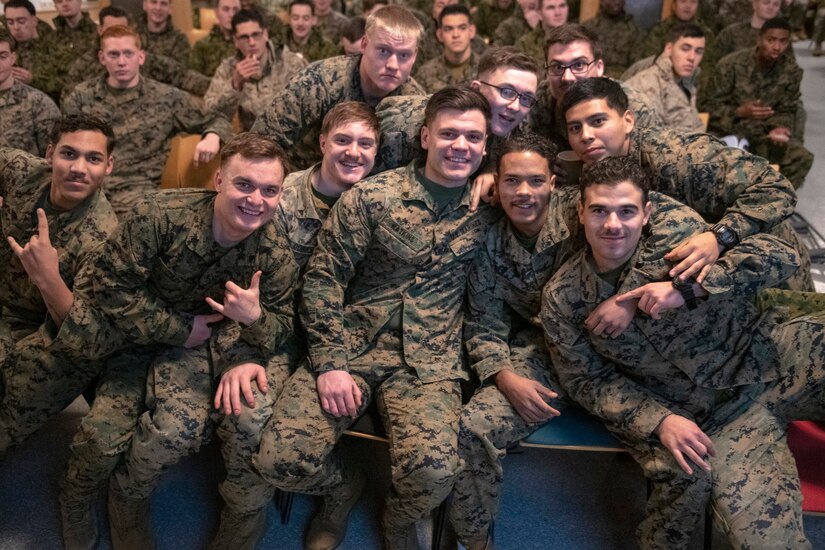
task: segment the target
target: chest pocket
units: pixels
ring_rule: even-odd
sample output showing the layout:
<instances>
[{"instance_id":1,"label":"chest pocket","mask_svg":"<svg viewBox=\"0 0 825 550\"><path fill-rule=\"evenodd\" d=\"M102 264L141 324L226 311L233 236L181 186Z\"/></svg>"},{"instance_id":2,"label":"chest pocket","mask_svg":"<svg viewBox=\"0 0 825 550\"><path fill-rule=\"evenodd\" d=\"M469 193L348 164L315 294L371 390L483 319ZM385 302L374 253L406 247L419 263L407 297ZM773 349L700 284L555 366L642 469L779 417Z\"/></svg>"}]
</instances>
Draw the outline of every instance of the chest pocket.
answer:
<instances>
[{"instance_id":1,"label":"chest pocket","mask_svg":"<svg viewBox=\"0 0 825 550\"><path fill-rule=\"evenodd\" d=\"M156 258L153 264L150 282L155 288L159 296L166 301L177 301L184 295L190 292L193 286L192 282L187 281L180 277L163 262L160 258Z\"/></svg>"},{"instance_id":2,"label":"chest pocket","mask_svg":"<svg viewBox=\"0 0 825 550\"><path fill-rule=\"evenodd\" d=\"M430 259L432 245L392 220L388 221L390 222L380 225L375 232L375 238L378 244L389 253L392 257L410 264L417 265L423 264Z\"/></svg>"},{"instance_id":3,"label":"chest pocket","mask_svg":"<svg viewBox=\"0 0 825 550\"><path fill-rule=\"evenodd\" d=\"M473 259L483 237L485 232L481 223L474 223L470 228L452 240L449 244L451 251L458 260L463 262L468 261Z\"/></svg>"}]
</instances>

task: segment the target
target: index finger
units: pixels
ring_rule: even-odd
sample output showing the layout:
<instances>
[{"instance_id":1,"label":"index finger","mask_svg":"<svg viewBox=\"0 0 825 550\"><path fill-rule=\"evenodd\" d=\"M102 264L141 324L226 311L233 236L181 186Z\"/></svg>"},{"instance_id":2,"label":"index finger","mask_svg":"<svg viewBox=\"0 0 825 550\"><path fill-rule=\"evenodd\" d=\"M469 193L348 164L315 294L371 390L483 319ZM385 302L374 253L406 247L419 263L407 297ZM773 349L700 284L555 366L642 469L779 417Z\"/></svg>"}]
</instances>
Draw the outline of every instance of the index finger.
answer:
<instances>
[{"instance_id":1,"label":"index finger","mask_svg":"<svg viewBox=\"0 0 825 550\"><path fill-rule=\"evenodd\" d=\"M48 221L44 209L38 208L36 212L38 219L38 234L41 240L43 240L46 244L50 244L49 238L49 234Z\"/></svg>"},{"instance_id":2,"label":"index finger","mask_svg":"<svg viewBox=\"0 0 825 550\"><path fill-rule=\"evenodd\" d=\"M624 294L620 295L616 297L616 302L619 303L625 302L630 300L637 299L644 294L644 290L643 286L638 288L630 291Z\"/></svg>"}]
</instances>

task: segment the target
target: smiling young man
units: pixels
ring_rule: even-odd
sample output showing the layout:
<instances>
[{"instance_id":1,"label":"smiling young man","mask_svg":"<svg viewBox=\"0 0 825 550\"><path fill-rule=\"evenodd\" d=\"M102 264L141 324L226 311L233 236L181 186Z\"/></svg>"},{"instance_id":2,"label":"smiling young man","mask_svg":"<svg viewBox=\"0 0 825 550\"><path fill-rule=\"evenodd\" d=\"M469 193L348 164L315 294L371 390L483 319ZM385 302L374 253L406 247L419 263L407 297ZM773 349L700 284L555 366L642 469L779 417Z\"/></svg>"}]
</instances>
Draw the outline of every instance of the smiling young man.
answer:
<instances>
[{"instance_id":1,"label":"smiling young man","mask_svg":"<svg viewBox=\"0 0 825 550\"><path fill-rule=\"evenodd\" d=\"M180 61L184 66L188 64L191 51L191 47L185 34L173 26L171 14L171 0L143 0L143 11L135 22L135 27L141 37L143 48L148 52L169 57Z\"/></svg>"},{"instance_id":2,"label":"smiling young man","mask_svg":"<svg viewBox=\"0 0 825 550\"><path fill-rule=\"evenodd\" d=\"M655 208L648 200L649 174L631 157L610 157L584 167L579 216L589 246L572 257L545 286L542 296L541 321L560 380L572 399L603 420L641 466L652 487L646 517L637 530L641 548L687 548L710 506L734 548L810 548L803 531L798 477L786 442L785 431L788 421L799 419L821 420L825 415L822 332L824 319L821 313L780 324L782 314L775 310L761 313L754 304L757 291L780 283L798 268L798 254L782 240L766 234L753 234L735 245L711 268L703 282L672 280L669 261L638 267L638 257L647 251L668 252L647 239L656 233L643 231ZM636 305L640 312L618 340L596 338L581 329L594 308L609 299ZM674 223L659 230L683 232L685 227ZM692 219L702 232L703 220L694 211Z\"/></svg>"},{"instance_id":3,"label":"smiling young man","mask_svg":"<svg viewBox=\"0 0 825 550\"><path fill-rule=\"evenodd\" d=\"M369 16L362 41L363 55L340 56L315 63L298 73L275 98L269 108L258 115L252 131L270 136L289 153L293 164L300 168L307 168L321 159L318 140L323 116L336 104L344 100L361 101L374 106L384 97L392 95L413 95L422 93L422 89L409 76L415 62L418 40L422 31L421 23L406 9L398 6L388 6L378 10Z\"/></svg>"},{"instance_id":4,"label":"smiling young man","mask_svg":"<svg viewBox=\"0 0 825 550\"><path fill-rule=\"evenodd\" d=\"M104 121L82 116L70 116L58 120L53 129L44 161L18 150L4 149L0 152L0 224L5 242L0 248L0 359L4 384L0 384L0 456L4 455L10 446L21 442L74 399L96 374L95 365L74 362L61 355L50 355L48 349L55 329L61 326L72 303L76 277L117 226L117 221L101 190L104 178L112 171L114 138L111 128Z\"/></svg>"},{"instance_id":5,"label":"smiling young man","mask_svg":"<svg viewBox=\"0 0 825 550\"><path fill-rule=\"evenodd\" d=\"M540 24L517 40L514 45L526 54L532 57L540 67L545 63L546 50L545 43L551 30L567 24L569 9L566 0L540 0L537 5L541 19Z\"/></svg>"},{"instance_id":6,"label":"smiling young man","mask_svg":"<svg viewBox=\"0 0 825 550\"><path fill-rule=\"evenodd\" d=\"M664 50L658 57L653 66L644 69L626 81L628 85L646 96L649 101L649 107L658 113L667 127L688 132L704 132L704 124L700 118L697 106L698 84L700 71L699 66L704 55L706 39L701 28L691 23L682 23L673 26L668 33Z\"/></svg>"},{"instance_id":7,"label":"smiling young man","mask_svg":"<svg viewBox=\"0 0 825 550\"><path fill-rule=\"evenodd\" d=\"M334 450L337 441L375 399L390 438L393 485L383 518L385 546L391 550L415 548L413 524L429 513L448 495L459 461L456 449L460 400L459 380L467 376L461 369L461 327L467 268L496 214L485 208L471 215L469 178L482 162L490 107L479 93L467 87L448 87L432 95L420 137L427 159L367 179L340 196L317 237L317 243L304 277L301 321L307 332L310 360L299 367L286 384L252 462L263 477L279 489L324 495L323 507L310 526L304 548L336 548L345 534L347 517L364 483L353 464L344 464Z\"/></svg>"},{"instance_id":8,"label":"smiling young man","mask_svg":"<svg viewBox=\"0 0 825 550\"><path fill-rule=\"evenodd\" d=\"M207 36L194 44L190 58L189 67L207 76L213 76L221 62L235 53L235 46L232 34L232 27L231 22L233 17L241 8L240 0L218 0L215 10L217 22L212 28Z\"/></svg>"},{"instance_id":9,"label":"smiling young man","mask_svg":"<svg viewBox=\"0 0 825 550\"><path fill-rule=\"evenodd\" d=\"M438 22L437 37L442 46L442 54L428 61L422 65L415 75L416 81L429 93L433 93L449 85L470 84L477 72L478 59L471 49L471 41L476 34L476 29L472 22L470 12L466 6L456 4L447 6L441 11Z\"/></svg>"},{"instance_id":10,"label":"smiling young man","mask_svg":"<svg viewBox=\"0 0 825 550\"><path fill-rule=\"evenodd\" d=\"M315 7L312 0L293 0L289 3L288 12L288 24L285 28L282 42L292 51L303 56L308 63L334 56L339 54L339 48L324 36L317 24L317 18L315 14Z\"/></svg>"}]
</instances>

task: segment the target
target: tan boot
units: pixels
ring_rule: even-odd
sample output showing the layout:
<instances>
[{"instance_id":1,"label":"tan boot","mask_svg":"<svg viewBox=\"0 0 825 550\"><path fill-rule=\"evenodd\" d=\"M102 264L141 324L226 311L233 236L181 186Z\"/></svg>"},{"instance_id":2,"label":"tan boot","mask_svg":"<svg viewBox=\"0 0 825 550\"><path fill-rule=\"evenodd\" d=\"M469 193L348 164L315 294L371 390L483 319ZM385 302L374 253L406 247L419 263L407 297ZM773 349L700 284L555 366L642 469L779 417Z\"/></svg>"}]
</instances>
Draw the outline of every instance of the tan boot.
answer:
<instances>
[{"instance_id":1,"label":"tan boot","mask_svg":"<svg viewBox=\"0 0 825 550\"><path fill-rule=\"evenodd\" d=\"M221 513L219 531L210 546L210 550L254 550L266 530L266 510L262 509L251 513L243 514L232 511L225 506Z\"/></svg>"},{"instance_id":2,"label":"tan boot","mask_svg":"<svg viewBox=\"0 0 825 550\"><path fill-rule=\"evenodd\" d=\"M121 494L110 482L108 498L108 505L110 532L113 550L155 550L155 544L152 531L149 503L149 499L139 499L129 498Z\"/></svg>"},{"instance_id":3,"label":"tan boot","mask_svg":"<svg viewBox=\"0 0 825 550\"><path fill-rule=\"evenodd\" d=\"M365 485L365 478L363 472L358 469L353 468L345 470L343 486L333 494L325 496L319 513L312 519L304 541L304 550L333 550L341 543L346 533L348 515L356 503Z\"/></svg>"},{"instance_id":4,"label":"tan boot","mask_svg":"<svg viewBox=\"0 0 825 550\"><path fill-rule=\"evenodd\" d=\"M60 503L62 522L62 531L65 550L95 550L98 538L98 532L97 519L92 512L91 503L87 502L68 503L61 494Z\"/></svg>"}]
</instances>

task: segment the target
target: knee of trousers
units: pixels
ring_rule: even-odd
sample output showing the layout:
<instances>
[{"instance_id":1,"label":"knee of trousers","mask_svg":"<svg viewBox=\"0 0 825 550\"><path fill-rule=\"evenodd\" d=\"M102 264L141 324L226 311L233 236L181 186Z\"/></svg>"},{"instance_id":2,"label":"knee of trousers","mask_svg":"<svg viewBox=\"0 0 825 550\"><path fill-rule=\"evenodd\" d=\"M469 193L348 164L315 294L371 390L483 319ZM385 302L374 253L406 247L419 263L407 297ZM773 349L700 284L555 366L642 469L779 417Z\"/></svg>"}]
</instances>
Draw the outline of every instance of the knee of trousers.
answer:
<instances>
[{"instance_id":1,"label":"knee of trousers","mask_svg":"<svg viewBox=\"0 0 825 550\"><path fill-rule=\"evenodd\" d=\"M267 431L263 436L258 452L252 458L252 464L256 471L268 482L279 489L291 491L304 492L309 488L327 481L328 473L327 462L334 457L320 455L312 453L309 446L304 446L296 441L285 441L278 437L273 437L273 432Z\"/></svg>"},{"instance_id":2,"label":"knee of trousers","mask_svg":"<svg viewBox=\"0 0 825 550\"><path fill-rule=\"evenodd\" d=\"M240 476L235 476L231 479L227 478L219 486L219 491L228 509L236 513L247 514L262 510L272 500L275 490L269 483L254 472L249 471Z\"/></svg>"},{"instance_id":3,"label":"knee of trousers","mask_svg":"<svg viewBox=\"0 0 825 550\"><path fill-rule=\"evenodd\" d=\"M456 450L445 452L438 449L432 449L421 447L403 458L402 462L393 468L393 484L397 493L401 496L413 494L422 495L431 495L436 505L448 495L457 476L461 469L461 461Z\"/></svg>"},{"instance_id":4,"label":"knee of trousers","mask_svg":"<svg viewBox=\"0 0 825 550\"><path fill-rule=\"evenodd\" d=\"M210 424L208 407L188 407L181 403L161 403L152 411L145 412L140 418L133 448L137 445L146 446L154 450L175 451L179 454L185 454L189 452L196 452L208 437Z\"/></svg>"}]
</instances>

